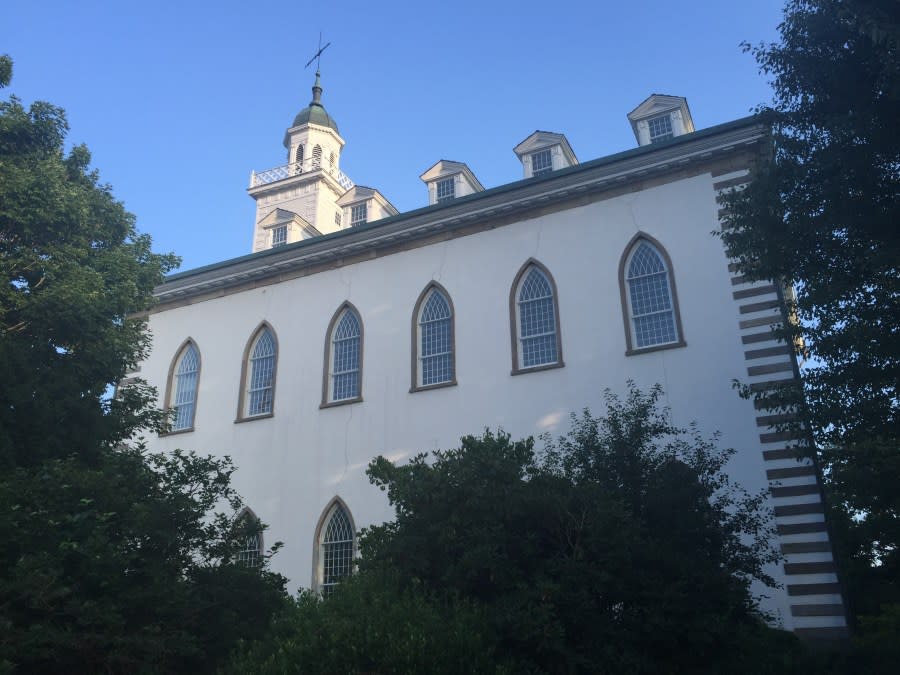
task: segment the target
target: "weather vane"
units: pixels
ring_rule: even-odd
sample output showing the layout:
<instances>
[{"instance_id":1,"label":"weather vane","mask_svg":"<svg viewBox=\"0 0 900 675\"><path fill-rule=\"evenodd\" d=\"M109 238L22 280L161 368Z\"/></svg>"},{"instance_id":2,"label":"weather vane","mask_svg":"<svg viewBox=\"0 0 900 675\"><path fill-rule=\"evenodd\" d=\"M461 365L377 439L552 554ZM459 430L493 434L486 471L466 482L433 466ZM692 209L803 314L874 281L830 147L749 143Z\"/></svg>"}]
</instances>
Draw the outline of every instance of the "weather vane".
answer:
<instances>
[{"instance_id":1,"label":"weather vane","mask_svg":"<svg viewBox=\"0 0 900 675\"><path fill-rule=\"evenodd\" d=\"M315 55L309 60L305 66L305 69L314 62L312 61L316 61L317 65L317 72L319 71L320 59L322 52L330 45L330 41L322 47L322 35L320 31L319 41L318 44L319 48Z\"/></svg>"}]
</instances>

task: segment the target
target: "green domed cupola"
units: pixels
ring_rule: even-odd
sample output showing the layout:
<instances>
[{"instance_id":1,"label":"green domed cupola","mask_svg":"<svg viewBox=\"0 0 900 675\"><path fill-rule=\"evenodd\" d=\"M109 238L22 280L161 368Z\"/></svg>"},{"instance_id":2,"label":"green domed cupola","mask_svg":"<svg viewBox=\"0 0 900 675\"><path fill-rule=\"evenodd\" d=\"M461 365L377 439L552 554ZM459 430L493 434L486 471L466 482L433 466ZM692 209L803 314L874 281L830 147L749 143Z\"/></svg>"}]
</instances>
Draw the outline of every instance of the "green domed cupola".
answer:
<instances>
[{"instance_id":1,"label":"green domed cupola","mask_svg":"<svg viewBox=\"0 0 900 675\"><path fill-rule=\"evenodd\" d=\"M309 105L298 113L295 117L291 128L310 123L330 128L339 133L338 126L336 122L327 112L321 102L322 88L320 82L320 74L317 69L314 86L312 88L313 98ZM285 147L289 147L289 135L286 132L284 142Z\"/></svg>"}]
</instances>

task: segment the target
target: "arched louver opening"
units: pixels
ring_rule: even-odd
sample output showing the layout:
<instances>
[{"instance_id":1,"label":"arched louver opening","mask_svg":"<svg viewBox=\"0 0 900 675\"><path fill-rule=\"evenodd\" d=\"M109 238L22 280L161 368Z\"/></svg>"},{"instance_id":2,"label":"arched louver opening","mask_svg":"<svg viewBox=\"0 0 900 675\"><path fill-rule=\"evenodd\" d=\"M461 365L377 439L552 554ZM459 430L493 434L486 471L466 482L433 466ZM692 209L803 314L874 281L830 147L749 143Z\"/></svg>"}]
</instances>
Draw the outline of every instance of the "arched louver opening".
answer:
<instances>
[{"instance_id":1,"label":"arched louver opening","mask_svg":"<svg viewBox=\"0 0 900 675\"><path fill-rule=\"evenodd\" d=\"M303 172L304 150L304 146L301 144L296 147L294 158L294 173L295 175L299 174Z\"/></svg>"},{"instance_id":2,"label":"arched louver opening","mask_svg":"<svg viewBox=\"0 0 900 675\"><path fill-rule=\"evenodd\" d=\"M320 145L316 145L313 149L312 156L312 165L313 169L320 169L322 165L322 149Z\"/></svg>"}]
</instances>

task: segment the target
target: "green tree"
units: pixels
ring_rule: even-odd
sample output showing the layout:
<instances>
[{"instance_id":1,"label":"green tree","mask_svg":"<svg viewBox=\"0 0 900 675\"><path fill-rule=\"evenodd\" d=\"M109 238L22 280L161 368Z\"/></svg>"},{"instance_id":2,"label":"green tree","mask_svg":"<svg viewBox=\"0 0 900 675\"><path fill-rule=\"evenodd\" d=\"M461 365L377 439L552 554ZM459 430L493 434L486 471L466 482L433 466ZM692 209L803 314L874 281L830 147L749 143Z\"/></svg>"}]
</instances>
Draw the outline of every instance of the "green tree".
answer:
<instances>
[{"instance_id":1,"label":"green tree","mask_svg":"<svg viewBox=\"0 0 900 675\"><path fill-rule=\"evenodd\" d=\"M800 319L778 331L786 343L800 345L811 358L803 372L803 391L778 389L756 394L762 406L778 410L805 407L818 448L834 512L836 542L850 593L851 608L858 613L876 612L879 602L900 601L900 490L900 399L897 394L900 365L900 135L900 6L896 0L791 0L787 3L778 43L749 48L774 86L774 102L759 111L771 124L775 150L770 160L758 167L748 189L726 196L722 237L741 274L753 280L780 279L797 289L789 310Z\"/></svg>"},{"instance_id":2,"label":"green tree","mask_svg":"<svg viewBox=\"0 0 900 675\"><path fill-rule=\"evenodd\" d=\"M401 675L503 674L517 672L497 654L497 644L483 611L460 599L439 599L418 586L403 585L391 574L364 574L347 580L326 600L309 591L304 592L281 613L263 640L243 642L222 673L237 675L255 674L270 675L333 673L379 673Z\"/></svg>"},{"instance_id":3,"label":"green tree","mask_svg":"<svg viewBox=\"0 0 900 675\"><path fill-rule=\"evenodd\" d=\"M504 433L464 437L459 449L436 452L430 460L421 454L400 467L380 456L369 467L370 479L386 492L397 513L395 521L366 529L361 536L361 575L390 570L407 583L470 600L483 607L498 641L498 653L515 660L518 672L787 672L797 653L793 638L765 628L749 586L753 580L770 583L763 566L779 558L768 544L769 516L762 508L763 495L751 495L729 482L722 469L732 451L721 451L695 431L675 429L657 407L660 389L644 394L632 389L625 402L608 393L606 416L573 418L573 430L536 455L531 440L514 442Z\"/></svg>"},{"instance_id":4,"label":"green tree","mask_svg":"<svg viewBox=\"0 0 900 675\"><path fill-rule=\"evenodd\" d=\"M259 636L284 598L282 577L235 564L236 553L259 523L235 523L234 516L212 513L217 508L237 509L241 502L230 486L231 462L181 453L170 456L147 455L138 436L163 429L166 415L152 406L156 393L138 381L110 397L109 392L146 353L148 341L140 315L152 306L152 289L176 263L174 256L153 254L149 237L135 231L134 220L89 167L90 153L81 145L64 154L67 121L61 109L39 101L27 109L14 97L0 103L0 269L6 281L0 287L0 463L0 644L0 671L70 673L212 671L239 639ZM0 57L0 85L9 84L12 62Z\"/></svg>"}]
</instances>

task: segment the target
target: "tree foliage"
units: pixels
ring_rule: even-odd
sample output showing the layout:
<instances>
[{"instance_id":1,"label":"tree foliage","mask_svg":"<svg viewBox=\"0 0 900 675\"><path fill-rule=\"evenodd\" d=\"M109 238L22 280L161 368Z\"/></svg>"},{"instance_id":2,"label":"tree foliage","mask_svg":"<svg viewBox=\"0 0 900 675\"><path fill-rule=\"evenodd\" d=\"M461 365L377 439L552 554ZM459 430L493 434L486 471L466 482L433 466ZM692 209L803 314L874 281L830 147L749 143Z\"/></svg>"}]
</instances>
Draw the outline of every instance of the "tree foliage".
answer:
<instances>
[{"instance_id":1,"label":"tree foliage","mask_svg":"<svg viewBox=\"0 0 900 675\"><path fill-rule=\"evenodd\" d=\"M800 320L778 331L787 343L801 344L811 359L804 370L803 400L784 388L759 395L762 405L779 410L805 405L823 461L828 487L839 508L837 534L851 583L851 601L858 611L873 611L876 603L899 595L896 586L900 529L900 399L897 386L900 365L900 141L900 5L894 0L789 0L778 43L749 48L774 86L774 102L760 111L771 124L775 150L771 160L758 168L748 189L725 197L728 212L721 235L741 274L753 280L781 279L797 289L791 310Z\"/></svg>"},{"instance_id":2,"label":"tree foliage","mask_svg":"<svg viewBox=\"0 0 900 675\"><path fill-rule=\"evenodd\" d=\"M531 440L514 442L503 432L464 437L458 449L417 456L402 466L378 457L369 467L370 479L385 491L396 510L395 521L363 530L361 574L391 570L406 582L482 605L500 644L499 653L514 659L517 672L712 672L727 665L729 672L765 672L766 664L748 646L774 639L763 625L750 586L752 581L771 582L763 568L779 556L768 547L769 518L762 506L762 495L750 495L728 481L721 469L732 452L719 450L696 432L674 428L657 408L660 389L643 394L633 388L625 402L607 393L607 415L595 419L587 412L573 420L572 430L537 454ZM772 659L790 658L791 647L775 650Z\"/></svg>"},{"instance_id":3,"label":"tree foliage","mask_svg":"<svg viewBox=\"0 0 900 675\"><path fill-rule=\"evenodd\" d=\"M479 673L498 675L517 672L498 655L496 641L483 612L463 600L438 598L419 586L403 586L391 574L366 574L347 580L326 601L313 592L304 591L279 616L263 640L243 643L222 673L237 675L274 675L332 673L378 673L399 675Z\"/></svg>"},{"instance_id":4,"label":"tree foliage","mask_svg":"<svg viewBox=\"0 0 900 675\"><path fill-rule=\"evenodd\" d=\"M146 354L148 339L140 315L152 305L152 290L177 258L152 253L150 238L135 231L134 220L89 166L90 155L83 145L64 152L67 123L62 109L38 101L27 109L13 96L0 104L0 289L0 457L0 643L0 671L29 672L111 673L212 671L239 638L258 637L284 598L282 577L235 564L235 554L260 523L235 524L234 516L212 513L217 508L237 509L241 502L229 485L232 463L182 452L169 456L147 455L137 435L164 429L165 414L153 407L155 392L139 382L121 388L114 399L108 393ZM9 84L11 60L0 58L0 85Z\"/></svg>"}]
</instances>

